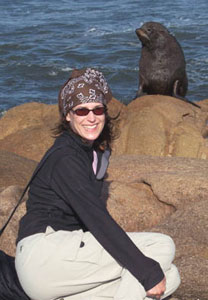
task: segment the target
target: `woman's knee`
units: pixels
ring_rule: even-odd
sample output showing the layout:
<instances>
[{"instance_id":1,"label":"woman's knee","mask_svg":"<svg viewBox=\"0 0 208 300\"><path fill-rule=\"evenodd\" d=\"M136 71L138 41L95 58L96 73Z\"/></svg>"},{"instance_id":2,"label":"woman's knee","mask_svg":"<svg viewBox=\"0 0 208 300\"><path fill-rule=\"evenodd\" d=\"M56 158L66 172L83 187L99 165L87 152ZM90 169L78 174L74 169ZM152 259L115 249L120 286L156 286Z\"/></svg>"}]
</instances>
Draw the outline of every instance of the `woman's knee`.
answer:
<instances>
[{"instance_id":1,"label":"woman's knee","mask_svg":"<svg viewBox=\"0 0 208 300\"><path fill-rule=\"evenodd\" d=\"M173 239L169 236L164 234L158 233L153 233L151 237L152 239L149 240L149 244L145 254L149 255L152 258L158 261L160 264L163 270L165 271L169 269L175 256L175 245Z\"/></svg>"},{"instance_id":2,"label":"woman's knee","mask_svg":"<svg viewBox=\"0 0 208 300\"><path fill-rule=\"evenodd\" d=\"M164 251L166 251L173 261L175 254L175 244L173 240L170 236L163 234L162 233L160 238L162 246Z\"/></svg>"}]
</instances>

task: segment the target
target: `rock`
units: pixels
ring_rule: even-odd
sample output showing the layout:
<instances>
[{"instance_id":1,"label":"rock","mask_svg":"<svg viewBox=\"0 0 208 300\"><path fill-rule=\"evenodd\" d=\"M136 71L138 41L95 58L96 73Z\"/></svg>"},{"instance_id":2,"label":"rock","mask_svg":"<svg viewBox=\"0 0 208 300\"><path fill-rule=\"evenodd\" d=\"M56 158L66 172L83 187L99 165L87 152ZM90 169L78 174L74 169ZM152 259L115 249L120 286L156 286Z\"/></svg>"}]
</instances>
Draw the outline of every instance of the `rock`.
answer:
<instances>
[{"instance_id":1,"label":"rock","mask_svg":"<svg viewBox=\"0 0 208 300\"><path fill-rule=\"evenodd\" d=\"M117 222L127 231L153 231L162 232L171 236L174 240L176 244L176 258L175 263L179 268L182 279L182 284L175 294L178 299L183 300L198 299L205 300L208 292L207 287L208 261L208 239L207 235L208 225L208 214L207 212L208 200L207 196L208 192L208 162L203 160L190 158L174 157L162 157L131 155L111 156L108 174L104 188L105 193L102 197L108 197L108 209ZM25 203L23 202L13 218L1 239L1 248L11 255L15 255L15 242L19 220L25 211ZM20 196L22 188L15 186L10 186L0 192L0 222L2 226ZM14 169L14 179L18 179L15 172L20 170Z\"/></svg>"},{"instance_id":2,"label":"rock","mask_svg":"<svg viewBox=\"0 0 208 300\"><path fill-rule=\"evenodd\" d=\"M208 204L208 200L200 200L198 199L185 207L184 210L179 210L162 223L156 227L151 229L153 231L162 232L168 234L174 239L176 246L176 257L175 261L180 273L182 282L176 294L180 299L198 299L203 300L207 299L208 291L207 283L208 279L208 237L207 233L208 227L208 214L207 210Z\"/></svg>"},{"instance_id":3,"label":"rock","mask_svg":"<svg viewBox=\"0 0 208 300\"><path fill-rule=\"evenodd\" d=\"M9 110L0 120L0 129L3 133L1 136L0 145L0 149L6 150L28 158L34 160L39 161L45 152L52 144L54 140L51 130L55 125L58 121L58 111L56 105L49 105L41 103L27 103L22 105L15 107Z\"/></svg>"},{"instance_id":4,"label":"rock","mask_svg":"<svg viewBox=\"0 0 208 300\"><path fill-rule=\"evenodd\" d=\"M25 157L32 160L39 161L47 150L53 143L55 139L51 136L52 134L49 128L47 128L40 126L36 126L38 127L30 127L20 130L6 137L2 140L0 142L0 149L7 150L9 151Z\"/></svg>"},{"instance_id":5,"label":"rock","mask_svg":"<svg viewBox=\"0 0 208 300\"><path fill-rule=\"evenodd\" d=\"M109 192L108 207L112 214L126 231L137 230L142 230L150 227L154 224L158 224L163 219L178 210L184 209L188 205L193 202L198 201L206 201L208 192L208 183L207 179L208 173L208 162L203 160L178 157L163 157L127 155L119 156L112 156L108 170L107 182L109 186ZM126 215L130 212L131 218L126 218ZM120 222L119 220L125 220L125 223Z\"/></svg>"},{"instance_id":6,"label":"rock","mask_svg":"<svg viewBox=\"0 0 208 300\"><path fill-rule=\"evenodd\" d=\"M129 232L134 231L140 231L151 227L159 223L163 220L169 215L175 211L174 207L164 203L160 202L157 198L153 193L151 189L147 184L136 182L127 183L118 181L114 179L109 188L109 195L108 199L107 204L108 209L113 217L124 230Z\"/></svg>"},{"instance_id":7,"label":"rock","mask_svg":"<svg viewBox=\"0 0 208 300\"><path fill-rule=\"evenodd\" d=\"M118 156L112 156L110 162L107 180L114 183L119 182L123 187L121 194L125 195L125 189L126 185L135 185L139 183L142 183L149 187L152 191L157 199L163 203L165 203L177 209L182 208L191 202L196 201L206 200L208 193L208 183L207 179L208 173L208 162L204 160L198 159L178 157L162 157L135 155L122 155Z\"/></svg>"},{"instance_id":8,"label":"rock","mask_svg":"<svg viewBox=\"0 0 208 300\"><path fill-rule=\"evenodd\" d=\"M127 231L141 231L148 230L162 232L172 236L176 244L176 264L179 268L182 279L182 284L174 296L181 300L207 300L208 291L207 287L208 273L208 243L207 232L208 220L207 216L208 198L208 160L207 140L208 132L207 122L208 116L208 100L200 101L201 110L174 98L162 96L145 96L132 102L126 107L114 99L109 107L110 116L121 110L120 121L120 138L115 142L102 197L108 197L108 209L117 222ZM30 178L37 163L52 142L49 132L55 123L57 113L55 106L36 104L32 103L10 110L0 121L1 138L0 143L1 166L0 191L0 226L4 223L22 192L22 188ZM1 239L1 249L14 256L15 250L15 242L19 220L25 211L25 203L23 202L16 213Z\"/></svg>"},{"instance_id":9,"label":"rock","mask_svg":"<svg viewBox=\"0 0 208 300\"><path fill-rule=\"evenodd\" d=\"M109 189L110 193L108 205L110 211L113 216L125 230L129 231L144 230L160 232L170 235L174 240L177 248L175 262L179 269L182 279L182 283L175 295L181 300L207 299L208 291L207 285L208 277L208 237L207 233L208 229L208 183L207 179L208 175L208 162L203 160L190 158L176 157L162 157L130 155L112 156L108 171L108 182L112 183ZM138 189L133 192L128 190L130 186ZM154 210L153 203L159 211L159 216ZM148 219L150 222L149 226L155 222L158 225L148 227ZM113 200L111 194L111 189L115 188L113 191ZM167 211L168 206L173 210ZM150 206L151 215L148 215ZM118 192L117 183L119 187L119 194ZM144 193L145 187L146 184L146 193ZM144 194L142 198L142 191Z\"/></svg>"},{"instance_id":10,"label":"rock","mask_svg":"<svg viewBox=\"0 0 208 300\"><path fill-rule=\"evenodd\" d=\"M208 203L208 183L207 179L208 175L208 162L203 160L190 158L174 157L163 157L128 155L121 156L112 156L108 171L108 175L104 190L106 198L109 189L108 207L109 211L119 224L127 231L151 231L162 232L171 236L174 240L176 244L176 257L175 262L180 271L182 282L181 286L173 296L181 300L191 300L196 299L205 300L208 293L207 285L208 263L208 238L207 234L208 226L208 215L207 211ZM24 202L20 207L3 235L1 239L1 248L9 254L14 256L15 250L15 242L19 220L24 213L25 209ZM1 192L0 197L0 223L3 224L10 213L21 193L22 189L16 186L11 186Z\"/></svg>"},{"instance_id":11,"label":"rock","mask_svg":"<svg viewBox=\"0 0 208 300\"><path fill-rule=\"evenodd\" d=\"M49 128L53 128L58 120L58 110L57 105L51 105L40 103L34 102L27 103L12 108L8 110L0 120L0 130L1 134L0 139L3 139L8 136L17 132L17 131L25 129L29 127L40 127L38 126Z\"/></svg>"},{"instance_id":12,"label":"rock","mask_svg":"<svg viewBox=\"0 0 208 300\"><path fill-rule=\"evenodd\" d=\"M0 178L0 228L4 225L7 220L20 197L25 187L30 179L33 172L37 164L37 162L28 159L17 155L13 153L7 152L0 150L1 163L0 168L1 177ZM2 236L1 235L0 242L1 248L7 253L14 256L16 247L15 242L17 236L18 226L20 218L24 215L25 211L25 205L24 201L18 208ZM28 197L26 195L23 200L24 200Z\"/></svg>"},{"instance_id":13,"label":"rock","mask_svg":"<svg viewBox=\"0 0 208 300\"><path fill-rule=\"evenodd\" d=\"M127 117L123 125L119 139L115 143L113 149L113 155L128 154L150 155L157 156L170 156L193 157L207 159L208 157L208 142L206 138L208 134L207 117L208 119L208 100L201 101L199 104L202 108L200 109L173 97L157 95L151 96L148 95L138 98L127 105Z\"/></svg>"},{"instance_id":14,"label":"rock","mask_svg":"<svg viewBox=\"0 0 208 300\"><path fill-rule=\"evenodd\" d=\"M120 137L114 142L113 149L113 155L128 154L132 154L162 156L171 156L192 157L208 159L208 127L207 123L208 115L208 100L204 100L199 102L201 110L187 103L172 97L156 95L152 96L149 95L136 99L126 106L122 104L114 98L109 105L109 114L114 117L120 111L119 125ZM27 103L11 109L0 119L0 129L2 133L0 137L0 149L16 153L17 154L34 160L39 161L45 152L51 145L54 141L51 129L54 128L58 120L57 106L38 103Z\"/></svg>"},{"instance_id":15,"label":"rock","mask_svg":"<svg viewBox=\"0 0 208 300\"><path fill-rule=\"evenodd\" d=\"M114 142L113 149L113 155L128 154L163 156L195 157L204 159L208 159L208 127L207 123L208 115L208 100L204 100L199 102L201 110L189 104L172 97L156 95L152 96L149 95L136 99L126 106L122 104L114 98L109 105L109 115L115 116L120 112L119 122L120 134L119 138ZM17 154L34 160L39 161L45 152L51 145L54 141L51 129L54 128L58 120L57 106L38 103L27 103L11 109L0 119L0 128L1 132L0 141L0 149L16 153Z\"/></svg>"},{"instance_id":16,"label":"rock","mask_svg":"<svg viewBox=\"0 0 208 300\"><path fill-rule=\"evenodd\" d=\"M16 247L15 243L17 235L18 230L18 226L20 218L24 215L25 211L25 204L24 200L25 200L27 196L25 196L23 200L23 202L18 208L8 225L0 239L1 249L5 251L8 254L14 256ZM17 186L10 186L0 192L0 228L4 225L20 197L24 189Z\"/></svg>"},{"instance_id":17,"label":"rock","mask_svg":"<svg viewBox=\"0 0 208 300\"><path fill-rule=\"evenodd\" d=\"M22 187L26 186L26 185L30 178L37 164L37 162L33 161L10 152L5 152L7 151L0 150L1 163L0 166L0 188L3 189L11 185L17 185Z\"/></svg>"}]
</instances>

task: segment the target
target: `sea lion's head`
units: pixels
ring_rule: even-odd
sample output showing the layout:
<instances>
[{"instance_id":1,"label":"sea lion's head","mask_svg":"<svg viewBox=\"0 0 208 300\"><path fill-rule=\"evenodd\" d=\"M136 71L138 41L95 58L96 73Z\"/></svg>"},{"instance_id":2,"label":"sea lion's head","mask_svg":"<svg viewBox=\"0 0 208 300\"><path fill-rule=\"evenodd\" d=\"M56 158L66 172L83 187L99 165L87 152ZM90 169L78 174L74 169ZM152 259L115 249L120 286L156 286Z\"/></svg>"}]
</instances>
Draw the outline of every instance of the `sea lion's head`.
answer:
<instances>
[{"instance_id":1,"label":"sea lion's head","mask_svg":"<svg viewBox=\"0 0 208 300\"><path fill-rule=\"evenodd\" d=\"M141 42L143 47L146 47L150 49L154 49L158 48L163 47L167 40L167 36L170 35L170 34L166 27L165 28L162 24L155 22L146 22L148 23L144 23L141 28L136 29L136 33Z\"/></svg>"}]
</instances>

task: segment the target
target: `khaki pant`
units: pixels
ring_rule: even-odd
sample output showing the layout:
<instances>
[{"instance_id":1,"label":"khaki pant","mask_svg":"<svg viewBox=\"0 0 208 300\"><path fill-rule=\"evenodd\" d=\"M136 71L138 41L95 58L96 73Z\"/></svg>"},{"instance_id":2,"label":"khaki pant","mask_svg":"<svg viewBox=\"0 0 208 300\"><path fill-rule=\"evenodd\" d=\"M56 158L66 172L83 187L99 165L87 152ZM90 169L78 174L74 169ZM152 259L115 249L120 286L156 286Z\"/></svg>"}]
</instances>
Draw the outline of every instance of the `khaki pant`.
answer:
<instances>
[{"instance_id":1,"label":"khaki pant","mask_svg":"<svg viewBox=\"0 0 208 300\"><path fill-rule=\"evenodd\" d=\"M91 233L80 230L71 232L65 231L55 231L49 226L45 233L36 234L26 238L18 243L15 262L16 268L21 285L29 297L33 300L46 300L59 299L63 298L69 300L101 300L107 298L117 300L140 300L145 299L146 293L143 287L131 273L116 262L103 248L93 236ZM180 283L180 278L177 269L172 263L175 252L175 247L172 239L168 236L157 233L145 233L127 233L132 240L143 253L159 262L166 276L167 280L165 298L176 290Z\"/></svg>"}]
</instances>

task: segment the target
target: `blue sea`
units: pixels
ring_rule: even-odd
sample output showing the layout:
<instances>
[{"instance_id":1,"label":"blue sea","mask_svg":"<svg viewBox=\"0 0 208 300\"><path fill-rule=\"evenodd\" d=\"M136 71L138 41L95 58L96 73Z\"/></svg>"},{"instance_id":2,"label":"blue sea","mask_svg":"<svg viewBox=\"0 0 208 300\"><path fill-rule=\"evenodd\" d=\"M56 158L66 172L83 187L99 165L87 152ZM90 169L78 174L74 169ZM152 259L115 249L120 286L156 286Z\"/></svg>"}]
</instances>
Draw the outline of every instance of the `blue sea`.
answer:
<instances>
[{"instance_id":1,"label":"blue sea","mask_svg":"<svg viewBox=\"0 0 208 300\"><path fill-rule=\"evenodd\" d=\"M144 22L153 21L159 22L166 26L171 33L176 37L183 49L186 59L189 84L187 97L192 101L197 101L208 98L208 0L202 0L98 0L94 1L89 0L1 0L0 7L0 113L4 112L10 108L23 103L35 101L52 104L57 102L57 97L60 87L68 78L73 68L94 67L103 72L111 87L114 96L120 101L127 104L134 98L138 85L138 63L141 51L141 44L135 33L135 29L141 26Z\"/></svg>"}]
</instances>

